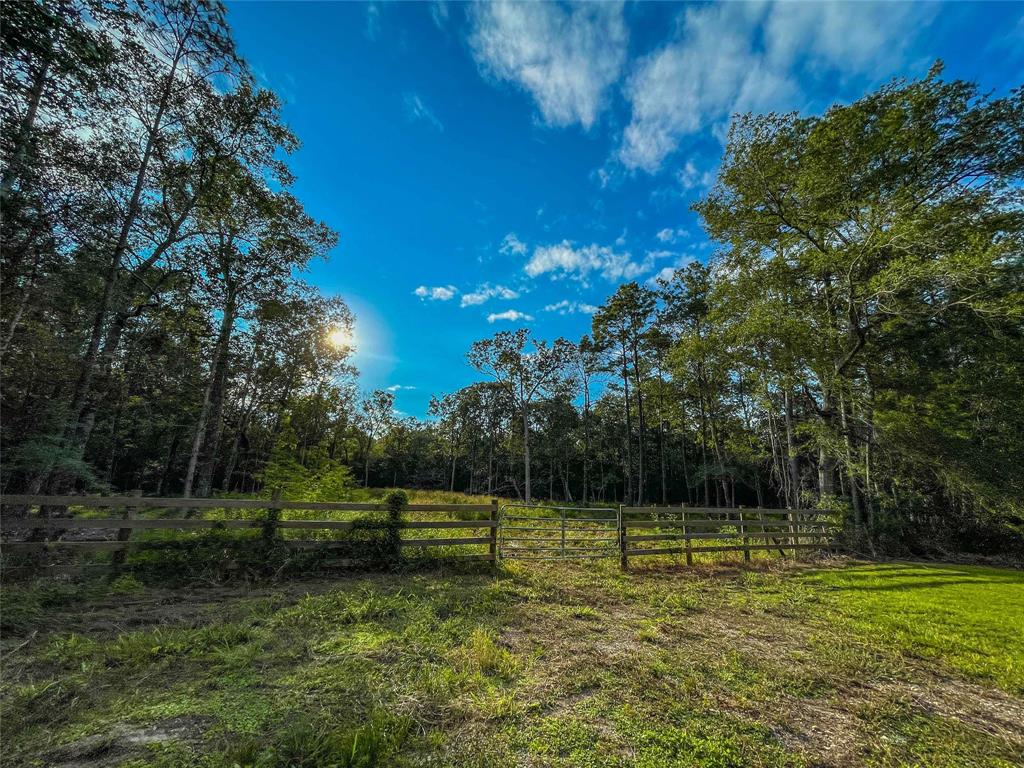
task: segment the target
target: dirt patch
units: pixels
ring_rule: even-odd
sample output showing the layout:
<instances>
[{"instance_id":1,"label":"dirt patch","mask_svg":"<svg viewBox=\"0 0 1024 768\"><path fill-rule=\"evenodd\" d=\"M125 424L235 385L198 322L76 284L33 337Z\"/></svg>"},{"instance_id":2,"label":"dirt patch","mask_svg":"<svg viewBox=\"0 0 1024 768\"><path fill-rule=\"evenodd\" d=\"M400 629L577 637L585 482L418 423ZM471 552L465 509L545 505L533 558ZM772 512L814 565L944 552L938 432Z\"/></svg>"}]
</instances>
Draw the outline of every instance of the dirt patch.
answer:
<instances>
[{"instance_id":1,"label":"dirt patch","mask_svg":"<svg viewBox=\"0 0 1024 768\"><path fill-rule=\"evenodd\" d=\"M774 702L772 708L773 712L782 715L782 723L778 722L778 718L769 719L755 716L751 718L769 727L782 745L789 750L810 757L812 765L825 765L839 767L860 765L858 745L862 743L862 723L844 707L833 701L819 701L787 697Z\"/></svg>"},{"instance_id":2,"label":"dirt patch","mask_svg":"<svg viewBox=\"0 0 1024 768\"><path fill-rule=\"evenodd\" d=\"M881 695L898 697L908 700L917 709L958 722L1014 745L1024 748L1024 702L998 690L984 687L952 677L939 677L922 671L917 671L923 682L898 681L864 686Z\"/></svg>"},{"instance_id":3,"label":"dirt patch","mask_svg":"<svg viewBox=\"0 0 1024 768\"><path fill-rule=\"evenodd\" d=\"M123 725L116 726L107 733L95 734L51 749L44 754L45 765L55 768L102 768L119 764L129 758L145 754L148 746L153 744L175 742L187 744L201 742L207 722L202 719L193 717L179 717L142 727Z\"/></svg>"}]
</instances>

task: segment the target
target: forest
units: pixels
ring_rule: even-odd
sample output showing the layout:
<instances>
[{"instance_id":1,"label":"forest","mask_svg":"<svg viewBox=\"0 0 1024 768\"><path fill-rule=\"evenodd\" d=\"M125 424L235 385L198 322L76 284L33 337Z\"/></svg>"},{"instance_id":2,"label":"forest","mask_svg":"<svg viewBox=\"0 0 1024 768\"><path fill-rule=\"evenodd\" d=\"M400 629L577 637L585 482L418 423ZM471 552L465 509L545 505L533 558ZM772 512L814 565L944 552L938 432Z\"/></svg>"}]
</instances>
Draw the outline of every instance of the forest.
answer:
<instances>
[{"instance_id":1,"label":"forest","mask_svg":"<svg viewBox=\"0 0 1024 768\"><path fill-rule=\"evenodd\" d=\"M578 339L541 340L525 327L478 340L465 354L479 381L455 392L435 393L426 419L401 416L389 391L363 392L351 362L354 315L343 301L304 281L304 269L333 249L339 234L309 215L293 193L288 158L300 141L282 121L279 97L261 86L235 49L223 7L214 3L78 1L58 4L3 2L2 185L2 488L5 493L56 494L140 489L148 495L198 497L283 491L286 498L336 500L357 487L405 487L568 502L819 508L845 512L852 537L895 551L932 544L973 551L1024 550L1024 89L996 98L975 83L945 78L940 62L922 79L898 80L820 115L746 114L734 117L714 186L694 208L717 249L705 263L694 261L664 280L621 285L593 314L590 332Z\"/></svg>"}]
</instances>

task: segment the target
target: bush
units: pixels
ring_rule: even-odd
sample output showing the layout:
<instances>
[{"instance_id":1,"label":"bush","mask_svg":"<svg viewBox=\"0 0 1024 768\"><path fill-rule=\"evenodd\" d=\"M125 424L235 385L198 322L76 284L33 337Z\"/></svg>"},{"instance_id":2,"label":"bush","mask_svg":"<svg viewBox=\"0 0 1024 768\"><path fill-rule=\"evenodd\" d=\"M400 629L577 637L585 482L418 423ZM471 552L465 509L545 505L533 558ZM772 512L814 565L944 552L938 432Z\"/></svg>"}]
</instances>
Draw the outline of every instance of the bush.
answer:
<instances>
[{"instance_id":1,"label":"bush","mask_svg":"<svg viewBox=\"0 0 1024 768\"><path fill-rule=\"evenodd\" d=\"M384 502L388 509L390 518L395 521L399 521L402 513L408 508L409 500L408 495L405 490L395 489L388 492L384 498Z\"/></svg>"},{"instance_id":2,"label":"bush","mask_svg":"<svg viewBox=\"0 0 1024 768\"><path fill-rule=\"evenodd\" d=\"M325 554L318 550L292 552L279 536L276 527L271 523L262 528L255 537L251 532L233 532L219 526L192 536L175 534L149 540L128 554L124 564L144 583L178 584L196 580L219 582L234 577L257 579L304 572L319 567Z\"/></svg>"}]
</instances>

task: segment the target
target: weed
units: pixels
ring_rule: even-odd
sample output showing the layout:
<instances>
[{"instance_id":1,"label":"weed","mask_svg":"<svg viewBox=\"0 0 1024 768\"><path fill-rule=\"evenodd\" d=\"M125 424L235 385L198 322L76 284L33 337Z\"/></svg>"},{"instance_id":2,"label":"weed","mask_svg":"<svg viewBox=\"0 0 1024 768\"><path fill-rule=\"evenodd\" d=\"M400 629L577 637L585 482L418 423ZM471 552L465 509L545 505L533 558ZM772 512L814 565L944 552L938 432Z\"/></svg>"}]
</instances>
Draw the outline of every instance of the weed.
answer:
<instances>
[{"instance_id":1,"label":"weed","mask_svg":"<svg viewBox=\"0 0 1024 768\"><path fill-rule=\"evenodd\" d=\"M365 724L355 728L338 728L329 724L298 723L281 732L270 743L266 740L246 739L227 749L219 756L222 765L243 768L373 768L387 764L383 762L401 748L410 731L410 723L407 719L376 711Z\"/></svg>"},{"instance_id":2,"label":"weed","mask_svg":"<svg viewBox=\"0 0 1024 768\"><path fill-rule=\"evenodd\" d=\"M478 627L472 631L464 648L465 655L474 667L484 674L490 674L502 677L511 677L517 669L517 664L514 656L498 645L492 632Z\"/></svg>"},{"instance_id":3,"label":"weed","mask_svg":"<svg viewBox=\"0 0 1024 768\"><path fill-rule=\"evenodd\" d=\"M145 590L144 584L131 574L123 574L112 581L110 585L110 592L114 594L123 595L135 594Z\"/></svg>"}]
</instances>

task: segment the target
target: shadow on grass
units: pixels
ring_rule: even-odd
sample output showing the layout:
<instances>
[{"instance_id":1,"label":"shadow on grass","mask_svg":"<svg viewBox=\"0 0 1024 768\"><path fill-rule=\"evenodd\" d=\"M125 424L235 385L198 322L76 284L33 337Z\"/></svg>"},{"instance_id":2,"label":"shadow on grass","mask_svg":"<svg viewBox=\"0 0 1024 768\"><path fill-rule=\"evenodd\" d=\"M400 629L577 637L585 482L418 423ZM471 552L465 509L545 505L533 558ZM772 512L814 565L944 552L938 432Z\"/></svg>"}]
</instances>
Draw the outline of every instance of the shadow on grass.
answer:
<instances>
[{"instance_id":1,"label":"shadow on grass","mask_svg":"<svg viewBox=\"0 0 1024 768\"><path fill-rule=\"evenodd\" d=\"M816 569L807 575L813 579L819 578L830 591L869 591L876 592L924 589L939 589L959 586L1018 585L1024 587L1024 572L972 566L955 568L925 564L900 564L854 565L837 569Z\"/></svg>"}]
</instances>

